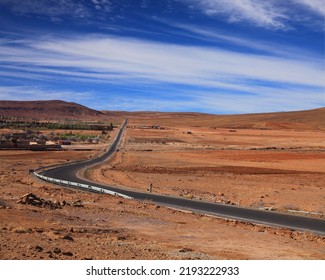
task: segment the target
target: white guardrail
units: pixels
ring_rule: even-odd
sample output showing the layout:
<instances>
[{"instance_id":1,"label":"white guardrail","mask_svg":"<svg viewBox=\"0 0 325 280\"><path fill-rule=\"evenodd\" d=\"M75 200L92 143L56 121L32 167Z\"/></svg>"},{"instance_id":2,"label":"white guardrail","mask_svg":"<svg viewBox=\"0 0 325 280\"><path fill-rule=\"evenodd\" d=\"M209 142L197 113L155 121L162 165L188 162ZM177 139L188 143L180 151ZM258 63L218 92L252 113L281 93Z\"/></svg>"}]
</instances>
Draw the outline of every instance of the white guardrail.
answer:
<instances>
[{"instance_id":1,"label":"white guardrail","mask_svg":"<svg viewBox=\"0 0 325 280\"><path fill-rule=\"evenodd\" d=\"M35 176L45 181L50 182L55 184L64 185L70 187L75 187L82 188L89 191L97 192L103 194L109 194L114 196L118 196L127 199L133 199L132 197L116 192L112 191L99 187L86 184L84 184L62 180L57 179L45 176L42 175L37 173L36 171L41 170L45 168L51 168L59 166L64 166L61 164L56 164L58 165L54 165L45 167L41 167L34 170L33 173ZM114 143L120 132L118 132L115 137L115 138L113 142ZM127 121L125 121L120 130L125 126ZM69 164L71 164L79 162L80 161L76 161L71 163Z\"/></svg>"},{"instance_id":2,"label":"white guardrail","mask_svg":"<svg viewBox=\"0 0 325 280\"><path fill-rule=\"evenodd\" d=\"M73 182L52 178L45 176L39 174L34 171L33 174L37 177L48 182L63 185L70 187L74 187L83 188L86 190L90 191L94 191L103 194L109 194L114 196L118 196L127 199L132 199L132 197L116 192L112 191L102 188L95 186Z\"/></svg>"}]
</instances>

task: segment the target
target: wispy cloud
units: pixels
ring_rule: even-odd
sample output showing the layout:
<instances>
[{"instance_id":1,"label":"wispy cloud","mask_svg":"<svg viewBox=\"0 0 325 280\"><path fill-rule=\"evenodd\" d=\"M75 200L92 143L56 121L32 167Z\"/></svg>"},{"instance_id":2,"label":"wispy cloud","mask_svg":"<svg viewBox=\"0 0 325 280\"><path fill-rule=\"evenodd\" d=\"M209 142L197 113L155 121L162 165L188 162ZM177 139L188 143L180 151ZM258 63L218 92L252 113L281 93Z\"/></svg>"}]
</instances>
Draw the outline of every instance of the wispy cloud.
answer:
<instances>
[{"instance_id":1,"label":"wispy cloud","mask_svg":"<svg viewBox=\"0 0 325 280\"><path fill-rule=\"evenodd\" d=\"M228 34L219 30L214 29L210 27L199 26L191 24L186 24L173 21L161 18L155 18L156 21L172 28L165 31L180 36L193 38L198 40L201 42L207 42L227 44L226 47L233 46L241 47L247 51L245 52L250 52L271 55L284 57L289 58L302 60L303 59L310 60L316 58L317 60L317 54L306 50L305 51L295 46L291 46L277 43L272 41L259 40L255 38L245 37L239 36L241 35Z\"/></svg>"},{"instance_id":2,"label":"wispy cloud","mask_svg":"<svg viewBox=\"0 0 325 280\"><path fill-rule=\"evenodd\" d=\"M293 5L297 5L301 8L308 8L313 14L324 16L325 12L325 5L324 0L290 0L286 1L278 0L271 0L267 1L261 0L234 0L230 1L226 0L180 0L190 4L194 7L199 9L208 16L215 17L222 17L226 18L228 22L232 23L241 22L249 22L254 25L261 27L273 29L280 29L285 30L293 28L290 23L290 21L307 21L311 18L306 18L295 14L298 10L292 10Z\"/></svg>"},{"instance_id":3,"label":"wispy cloud","mask_svg":"<svg viewBox=\"0 0 325 280\"><path fill-rule=\"evenodd\" d=\"M219 16L221 15L226 16L229 22L237 22L246 21L251 22L259 26L266 27L276 28L281 29L285 28L285 23L284 25L283 20L287 19L287 16L281 8L275 5L273 0L269 1L251 0L235 0L231 1L225 0L183 0L189 2L198 7L206 14L212 16Z\"/></svg>"},{"instance_id":4,"label":"wispy cloud","mask_svg":"<svg viewBox=\"0 0 325 280\"><path fill-rule=\"evenodd\" d=\"M94 5L95 9L98 10L102 10L107 12L111 10L111 5L110 1L106 0L91 0Z\"/></svg>"},{"instance_id":5,"label":"wispy cloud","mask_svg":"<svg viewBox=\"0 0 325 280\"><path fill-rule=\"evenodd\" d=\"M230 101L234 104L238 102L237 112L260 111L263 103L270 110L282 107L307 108L303 106L317 107L324 106L324 79L323 58L315 58L310 61L303 59L265 55L250 54L213 48L193 46L182 46L128 38L112 37L94 35L81 37L48 39L41 38L37 40L25 41L17 45L3 42L0 48L0 59L2 63L0 74L8 79L14 79L18 74L20 79L53 82L64 84L74 83L106 87L117 87L115 99L123 99L139 100L132 108L140 107L141 101L146 99L153 102L169 100L176 91L182 96L181 101L175 101L173 106L193 107L193 103L201 107L211 108L212 104L218 104L226 108ZM118 97L118 91L127 86L139 89L137 94ZM151 86L150 94L156 92L155 97L141 95L139 92L143 91ZM14 96L3 89L1 95ZM33 89L27 91L24 87L20 92L31 93ZM93 90L89 95L93 96L97 94ZM15 88L17 95L21 88ZM63 92L62 96L70 96ZM80 96L74 92L74 96ZM223 106L221 101L225 102Z\"/></svg>"},{"instance_id":6,"label":"wispy cloud","mask_svg":"<svg viewBox=\"0 0 325 280\"><path fill-rule=\"evenodd\" d=\"M75 102L82 102L83 100L87 100L93 98L93 93L89 92L76 91L62 90L57 90L47 89L39 87L33 86L0 86L0 100L15 100L19 101L20 100L63 100Z\"/></svg>"},{"instance_id":7,"label":"wispy cloud","mask_svg":"<svg viewBox=\"0 0 325 280\"><path fill-rule=\"evenodd\" d=\"M147 0L135 1L103 0L23 0L0 0L0 6L8 7L13 14L21 16L37 16L43 18L47 18L54 22L58 22L68 20L76 24L87 24L100 25L102 28L107 27L107 19L112 18L125 17L136 8L142 8L142 11L146 11L153 7L159 8L161 14L171 11L180 2L185 3L184 11L188 12L188 8L192 6L192 11L202 13L210 17L216 17L219 21L223 19L231 23L240 23L247 22L253 25L265 28L279 30L288 30L292 28L292 22L304 22L308 24L311 21L319 26L324 24L325 6L324 0L267 0L183 0L151 1ZM314 16L308 16L297 14L301 10L307 10ZM320 27L323 31L324 26ZM297 7L300 9L292 9Z\"/></svg>"},{"instance_id":8,"label":"wispy cloud","mask_svg":"<svg viewBox=\"0 0 325 280\"><path fill-rule=\"evenodd\" d=\"M17 15L24 16L24 15L29 16L42 16L48 18L52 21L60 21L65 18L72 19L85 20L89 19L94 16L95 12L94 9L98 12L109 12L111 3L107 0L90 0L92 6L86 5L85 1L65 0L23 0L25 1L17 0L0 0L0 5L4 5L10 8L11 12Z\"/></svg>"},{"instance_id":9,"label":"wispy cloud","mask_svg":"<svg viewBox=\"0 0 325 280\"><path fill-rule=\"evenodd\" d=\"M134 79L151 79L157 81L162 81L180 83L193 83L203 85L212 86L214 82L221 83L233 82L243 80L259 80L306 85L315 86L324 86L322 57L317 61L296 60L263 55L246 54L214 48L183 46L172 45L126 38L90 36L90 37L62 39L35 42L31 42L24 48L6 47L0 48L1 61L19 65L23 64L42 67L60 67L64 69L72 68L96 74L122 74Z\"/></svg>"},{"instance_id":10,"label":"wispy cloud","mask_svg":"<svg viewBox=\"0 0 325 280\"><path fill-rule=\"evenodd\" d=\"M236 94L223 93L216 95L203 91L196 93L197 101L207 111L212 113L215 112L215 108L220 108L222 113L242 113L263 112L301 110L320 107L324 107L325 101L324 91L320 90L314 90L294 88L280 89L261 88L260 94L234 95Z\"/></svg>"},{"instance_id":11,"label":"wispy cloud","mask_svg":"<svg viewBox=\"0 0 325 280\"><path fill-rule=\"evenodd\" d=\"M292 0L292 1L305 6L309 8L314 11L314 12L319 14L323 16L325 16L325 1L323 0Z\"/></svg>"}]
</instances>

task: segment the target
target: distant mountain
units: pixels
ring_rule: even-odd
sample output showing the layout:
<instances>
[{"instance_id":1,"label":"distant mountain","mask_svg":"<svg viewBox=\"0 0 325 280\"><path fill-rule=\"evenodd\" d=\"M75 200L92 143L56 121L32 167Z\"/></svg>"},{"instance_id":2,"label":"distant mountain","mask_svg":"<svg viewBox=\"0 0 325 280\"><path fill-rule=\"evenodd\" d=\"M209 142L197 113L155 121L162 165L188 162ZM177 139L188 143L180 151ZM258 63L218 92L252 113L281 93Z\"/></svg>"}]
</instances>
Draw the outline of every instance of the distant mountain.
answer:
<instances>
[{"instance_id":1,"label":"distant mountain","mask_svg":"<svg viewBox=\"0 0 325 280\"><path fill-rule=\"evenodd\" d=\"M8 117L22 117L26 118L47 119L99 119L108 116L103 113L99 111L94 110L82 105L75 103L71 102L67 102L59 100L50 100L48 101L0 101L0 115Z\"/></svg>"}]
</instances>

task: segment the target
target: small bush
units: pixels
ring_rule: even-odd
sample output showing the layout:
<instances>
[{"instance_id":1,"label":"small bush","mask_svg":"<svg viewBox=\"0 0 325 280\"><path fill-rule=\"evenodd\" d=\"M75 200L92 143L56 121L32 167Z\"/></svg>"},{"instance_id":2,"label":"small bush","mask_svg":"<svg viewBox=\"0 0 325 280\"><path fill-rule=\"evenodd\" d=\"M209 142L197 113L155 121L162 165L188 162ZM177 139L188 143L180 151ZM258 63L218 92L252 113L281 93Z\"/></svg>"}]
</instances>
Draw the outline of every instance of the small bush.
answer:
<instances>
[{"instance_id":1,"label":"small bush","mask_svg":"<svg viewBox=\"0 0 325 280\"><path fill-rule=\"evenodd\" d=\"M284 209L289 210L294 210L299 211L300 210L297 206L289 204L287 204L283 206Z\"/></svg>"}]
</instances>

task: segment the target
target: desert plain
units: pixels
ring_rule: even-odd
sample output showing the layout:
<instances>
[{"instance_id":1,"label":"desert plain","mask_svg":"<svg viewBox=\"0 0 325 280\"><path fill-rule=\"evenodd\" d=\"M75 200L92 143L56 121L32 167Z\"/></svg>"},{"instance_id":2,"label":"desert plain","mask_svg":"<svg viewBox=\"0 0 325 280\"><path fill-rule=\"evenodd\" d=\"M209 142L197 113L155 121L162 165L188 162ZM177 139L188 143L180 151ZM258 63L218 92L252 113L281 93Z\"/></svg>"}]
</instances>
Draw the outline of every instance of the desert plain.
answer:
<instances>
[{"instance_id":1,"label":"desert plain","mask_svg":"<svg viewBox=\"0 0 325 280\"><path fill-rule=\"evenodd\" d=\"M60 151L24 151L0 150L0 174L1 190L0 201L0 259L325 259L325 237L317 234L236 221L158 206L151 203L125 199L102 194L89 193L54 185L37 179L27 171L37 167L93 157L102 153L110 142L83 146L76 149L72 146ZM308 216L320 219L325 219L325 109L320 109L312 119L305 122L305 114L262 117L254 115L216 118L210 115L154 113L119 113L117 122L127 118L129 123L118 151L109 161L85 171L83 176L90 180L121 187L147 192L151 183L154 193L170 195L272 211ZM42 202L38 205L24 204L22 197L31 192ZM110 132L112 140L117 130Z\"/></svg>"}]
</instances>

